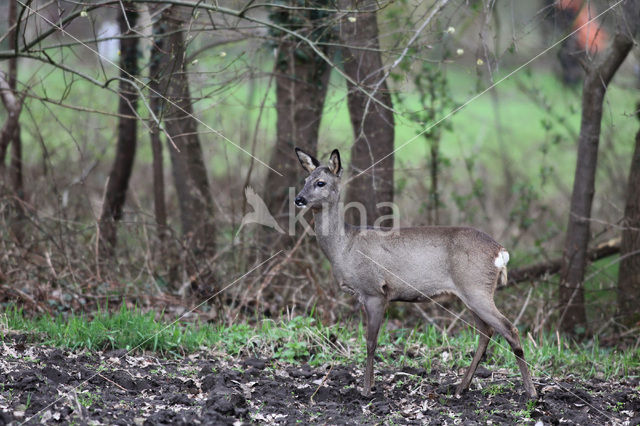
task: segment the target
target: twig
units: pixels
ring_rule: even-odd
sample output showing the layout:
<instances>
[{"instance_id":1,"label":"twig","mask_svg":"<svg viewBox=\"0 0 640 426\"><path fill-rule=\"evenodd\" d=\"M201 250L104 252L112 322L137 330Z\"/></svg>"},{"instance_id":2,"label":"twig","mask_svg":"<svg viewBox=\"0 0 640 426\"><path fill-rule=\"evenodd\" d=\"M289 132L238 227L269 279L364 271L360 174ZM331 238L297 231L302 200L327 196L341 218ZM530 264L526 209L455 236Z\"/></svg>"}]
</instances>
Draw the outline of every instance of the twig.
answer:
<instances>
[{"instance_id":1,"label":"twig","mask_svg":"<svg viewBox=\"0 0 640 426\"><path fill-rule=\"evenodd\" d=\"M101 374L102 373L98 372L98 376L99 376L105 380L118 387L124 391L127 392L128 390L119 384Z\"/></svg>"},{"instance_id":2,"label":"twig","mask_svg":"<svg viewBox=\"0 0 640 426\"><path fill-rule=\"evenodd\" d=\"M454 326L465 312L466 312L467 308L465 307L457 314L451 324L447 327L446 332L447 334L452 330Z\"/></svg>"},{"instance_id":3,"label":"twig","mask_svg":"<svg viewBox=\"0 0 640 426\"><path fill-rule=\"evenodd\" d=\"M271 282L278 273L283 266L290 261L293 254L299 247L303 239L307 234L308 230L306 227L304 231L297 241L294 246L284 258L267 274L267 278L263 281L258 291L256 296L256 300L260 300L262 292Z\"/></svg>"},{"instance_id":4,"label":"twig","mask_svg":"<svg viewBox=\"0 0 640 426\"><path fill-rule=\"evenodd\" d=\"M96 230L96 240L94 248L95 263L96 271L96 276L100 282L101 281L100 264L100 250L101 238L102 238L100 230L100 219L96 216L94 211L94 218ZM106 195L107 188L109 183L110 178L109 175L105 181L105 183L102 198L103 205L105 203Z\"/></svg>"},{"instance_id":5,"label":"twig","mask_svg":"<svg viewBox=\"0 0 640 426\"><path fill-rule=\"evenodd\" d=\"M314 404L314 400L313 399L316 394L319 390L325 383L329 376L333 368L333 364L332 363L327 373L312 395L311 394L310 401L313 405Z\"/></svg>"},{"instance_id":6,"label":"twig","mask_svg":"<svg viewBox=\"0 0 640 426\"><path fill-rule=\"evenodd\" d=\"M434 320L434 319L429 316L419 304L412 304L428 322L433 326L441 333L444 331Z\"/></svg>"},{"instance_id":7,"label":"twig","mask_svg":"<svg viewBox=\"0 0 640 426\"><path fill-rule=\"evenodd\" d=\"M54 279L57 280L58 278L57 274L52 262L49 250L46 250L45 253L45 257L47 264L49 267Z\"/></svg>"},{"instance_id":8,"label":"twig","mask_svg":"<svg viewBox=\"0 0 640 426\"><path fill-rule=\"evenodd\" d=\"M530 287L526 298L518 315L514 321L512 325L516 326L524 313L529 303L533 289L533 287Z\"/></svg>"}]
</instances>

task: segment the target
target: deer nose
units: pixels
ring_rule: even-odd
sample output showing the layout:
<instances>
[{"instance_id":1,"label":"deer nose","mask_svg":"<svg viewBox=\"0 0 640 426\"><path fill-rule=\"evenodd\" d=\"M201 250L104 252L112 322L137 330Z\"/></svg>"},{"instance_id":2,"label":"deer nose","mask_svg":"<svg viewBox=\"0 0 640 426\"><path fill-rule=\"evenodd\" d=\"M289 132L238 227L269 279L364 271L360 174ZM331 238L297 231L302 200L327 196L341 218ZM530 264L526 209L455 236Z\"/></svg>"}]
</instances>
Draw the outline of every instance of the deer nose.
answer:
<instances>
[{"instance_id":1,"label":"deer nose","mask_svg":"<svg viewBox=\"0 0 640 426\"><path fill-rule=\"evenodd\" d=\"M297 196L294 201L296 205L297 206L301 207L306 205L307 204L307 200L303 197L301 196Z\"/></svg>"}]
</instances>

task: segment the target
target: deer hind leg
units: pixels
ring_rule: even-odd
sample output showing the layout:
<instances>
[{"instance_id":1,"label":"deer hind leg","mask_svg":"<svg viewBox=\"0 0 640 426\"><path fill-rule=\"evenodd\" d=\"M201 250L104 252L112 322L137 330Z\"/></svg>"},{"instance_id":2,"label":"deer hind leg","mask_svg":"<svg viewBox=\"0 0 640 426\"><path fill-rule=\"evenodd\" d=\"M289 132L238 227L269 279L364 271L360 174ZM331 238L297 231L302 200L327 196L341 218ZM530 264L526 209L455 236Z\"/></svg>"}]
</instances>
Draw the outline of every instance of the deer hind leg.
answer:
<instances>
[{"instance_id":1,"label":"deer hind leg","mask_svg":"<svg viewBox=\"0 0 640 426\"><path fill-rule=\"evenodd\" d=\"M456 397L468 389L474 375L481 359L485 353L489 342L494 332L494 330L477 315L473 312L473 316L476 324L476 328L479 334L479 340L478 347L471 363L466 373L461 382L456 389Z\"/></svg>"},{"instance_id":2,"label":"deer hind leg","mask_svg":"<svg viewBox=\"0 0 640 426\"><path fill-rule=\"evenodd\" d=\"M379 298L369 298L364 301L364 305L367 324L367 334L366 338L367 348L367 353L365 374L364 381L364 395L369 397L374 381L374 377L373 366L375 351L377 347L378 333L383 320L386 307L386 300Z\"/></svg>"},{"instance_id":3,"label":"deer hind leg","mask_svg":"<svg viewBox=\"0 0 640 426\"><path fill-rule=\"evenodd\" d=\"M527 393L531 398L537 398L537 393L533 384L527 364L524 359L524 355L521 343L517 329L511 323L495 306L492 299L484 303L472 303L470 307L473 312L482 320L499 333L504 336L510 345L514 354L523 379L524 386Z\"/></svg>"}]
</instances>

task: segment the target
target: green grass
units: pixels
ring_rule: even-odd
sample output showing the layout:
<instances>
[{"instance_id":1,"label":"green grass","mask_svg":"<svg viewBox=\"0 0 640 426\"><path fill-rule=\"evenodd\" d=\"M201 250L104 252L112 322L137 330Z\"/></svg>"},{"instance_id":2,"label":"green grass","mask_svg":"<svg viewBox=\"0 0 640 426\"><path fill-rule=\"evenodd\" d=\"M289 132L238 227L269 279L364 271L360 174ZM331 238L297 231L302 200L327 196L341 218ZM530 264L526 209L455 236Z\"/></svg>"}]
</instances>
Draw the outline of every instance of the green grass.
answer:
<instances>
[{"instance_id":1,"label":"green grass","mask_svg":"<svg viewBox=\"0 0 640 426\"><path fill-rule=\"evenodd\" d=\"M312 365L323 365L329 363L353 363L363 365L366 353L363 326L339 324L326 326L310 316L300 316L287 320L264 320L254 326L244 323L227 326L210 324L168 323L158 319L154 312L144 313L137 309L122 308L114 313L99 312L89 317L85 315L71 315L67 318L44 316L28 319L19 308L9 307L2 315L3 340L8 331L29 334L34 343L76 349L85 348L90 350L121 349L140 351L153 351L165 356L180 357L191 352L210 349L230 358L254 355L278 359L287 362L307 362ZM565 375L569 373L585 377L620 378L640 375L640 350L623 350L601 347L597 340L584 344L578 345L562 339L558 342L555 336L541 336L535 345L528 339L523 340L526 358L532 366L534 375ZM422 367L430 370L436 362L448 369L467 367L477 344L477 336L472 329L464 329L453 336L438 332L435 328L429 326L417 329L380 330L378 354L384 364L397 367L402 366ZM484 365L490 368L505 368L518 376L515 358L502 337L492 340Z\"/></svg>"},{"instance_id":2,"label":"green grass","mask_svg":"<svg viewBox=\"0 0 640 426\"><path fill-rule=\"evenodd\" d=\"M499 383L497 384L493 384L487 387L482 390L482 394L486 396L496 396L507 392L508 388L512 386Z\"/></svg>"}]
</instances>

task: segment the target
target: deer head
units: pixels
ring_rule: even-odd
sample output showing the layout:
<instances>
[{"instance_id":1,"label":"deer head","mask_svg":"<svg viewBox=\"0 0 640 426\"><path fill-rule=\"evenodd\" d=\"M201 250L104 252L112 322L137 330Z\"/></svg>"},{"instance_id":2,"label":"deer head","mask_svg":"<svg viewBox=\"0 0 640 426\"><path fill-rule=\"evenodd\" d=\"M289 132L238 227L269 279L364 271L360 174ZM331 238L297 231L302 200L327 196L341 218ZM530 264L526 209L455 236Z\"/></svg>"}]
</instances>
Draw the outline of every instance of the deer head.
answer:
<instances>
[{"instance_id":1,"label":"deer head","mask_svg":"<svg viewBox=\"0 0 640 426\"><path fill-rule=\"evenodd\" d=\"M327 166L321 166L318 160L311 155L298 148L295 148L297 156L302 166L309 174L304 181L304 186L295 199L296 206L303 208L321 209L323 205L327 205L337 203L340 197L340 182L342 173L342 169L340 157L338 150L334 149L330 156L329 161Z\"/></svg>"}]
</instances>

